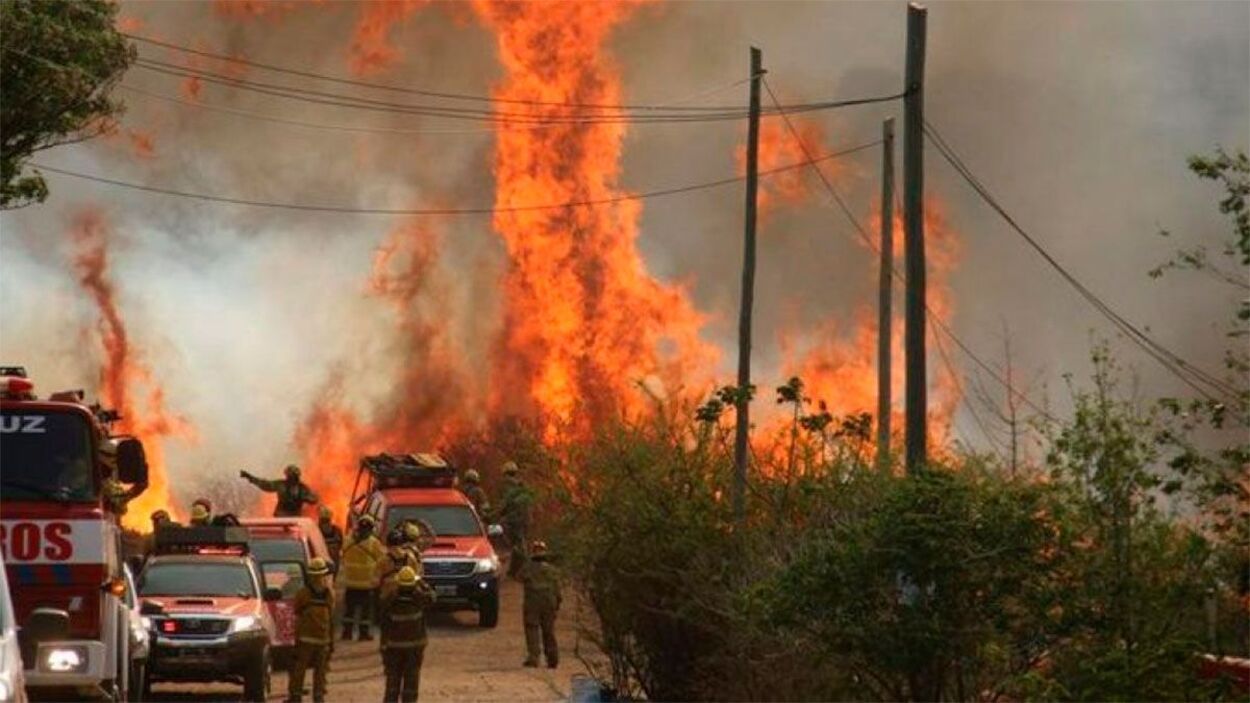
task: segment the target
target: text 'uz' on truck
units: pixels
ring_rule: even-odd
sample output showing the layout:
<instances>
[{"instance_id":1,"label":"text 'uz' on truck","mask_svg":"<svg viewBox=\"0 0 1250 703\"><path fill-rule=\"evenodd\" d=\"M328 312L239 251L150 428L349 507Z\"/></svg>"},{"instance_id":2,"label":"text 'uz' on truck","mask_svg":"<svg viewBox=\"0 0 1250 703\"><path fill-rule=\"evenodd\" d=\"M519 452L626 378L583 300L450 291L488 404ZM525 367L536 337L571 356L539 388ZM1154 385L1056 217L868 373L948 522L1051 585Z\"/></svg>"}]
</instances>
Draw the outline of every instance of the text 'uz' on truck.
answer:
<instances>
[{"instance_id":1,"label":"text 'uz' on truck","mask_svg":"<svg viewBox=\"0 0 1250 703\"><path fill-rule=\"evenodd\" d=\"M82 391L56 393L40 401L22 367L2 367L0 379L0 545L17 621L26 687L32 698L66 699L87 697L130 698L142 685L132 677L131 613L124 600L127 592L117 511L147 487L147 465L142 445L136 438L111 436L107 426L117 415L84 404Z\"/></svg>"},{"instance_id":2,"label":"text 'uz' on truck","mask_svg":"<svg viewBox=\"0 0 1250 703\"><path fill-rule=\"evenodd\" d=\"M437 601L434 607L443 610L476 610L479 614L479 624L484 627L497 626L499 604L499 560L488 537L503 533L497 525L486 527L468 499L455 487L456 475L454 469L435 453L401 455L379 454L362 459L353 492L349 516L349 529L353 529L360 516L367 514L375 519L381 537L408 521L419 521L434 532L422 552L423 577L436 589Z\"/></svg>"}]
</instances>

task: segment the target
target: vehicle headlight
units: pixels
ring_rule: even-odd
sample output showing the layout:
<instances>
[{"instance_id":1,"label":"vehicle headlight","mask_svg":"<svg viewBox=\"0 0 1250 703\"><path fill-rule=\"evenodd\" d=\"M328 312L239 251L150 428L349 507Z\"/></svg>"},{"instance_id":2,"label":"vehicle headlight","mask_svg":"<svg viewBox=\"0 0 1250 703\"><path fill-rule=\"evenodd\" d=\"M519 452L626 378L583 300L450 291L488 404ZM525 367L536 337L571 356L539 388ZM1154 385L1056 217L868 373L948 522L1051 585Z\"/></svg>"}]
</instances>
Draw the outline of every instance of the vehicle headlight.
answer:
<instances>
[{"instance_id":1,"label":"vehicle headlight","mask_svg":"<svg viewBox=\"0 0 1250 703\"><path fill-rule=\"evenodd\" d=\"M230 631L232 633L242 632L250 630L257 629L260 625L260 620L254 616L243 616L235 618L231 624Z\"/></svg>"},{"instance_id":2,"label":"vehicle headlight","mask_svg":"<svg viewBox=\"0 0 1250 703\"><path fill-rule=\"evenodd\" d=\"M74 673L88 670L88 655L86 647L80 646L55 646L41 650L40 668L45 671L53 673Z\"/></svg>"},{"instance_id":3,"label":"vehicle headlight","mask_svg":"<svg viewBox=\"0 0 1250 703\"><path fill-rule=\"evenodd\" d=\"M475 573L491 573L497 571L499 567L499 562L498 557L492 555L491 557L478 559L475 566Z\"/></svg>"}]
</instances>

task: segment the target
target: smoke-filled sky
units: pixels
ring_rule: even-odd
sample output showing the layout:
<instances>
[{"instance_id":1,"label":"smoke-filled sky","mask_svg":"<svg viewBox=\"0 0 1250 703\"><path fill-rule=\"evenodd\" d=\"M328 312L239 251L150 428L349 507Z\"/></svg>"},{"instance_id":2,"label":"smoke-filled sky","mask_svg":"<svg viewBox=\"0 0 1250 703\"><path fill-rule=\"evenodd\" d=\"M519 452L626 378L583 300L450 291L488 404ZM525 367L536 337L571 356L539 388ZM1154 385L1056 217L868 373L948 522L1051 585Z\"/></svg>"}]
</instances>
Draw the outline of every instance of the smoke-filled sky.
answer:
<instances>
[{"instance_id":1,"label":"smoke-filled sky","mask_svg":"<svg viewBox=\"0 0 1250 703\"><path fill-rule=\"evenodd\" d=\"M408 304L447 325L443 342L470 372L468 384L435 391L490 395L486 370L497 347L509 253L489 217L435 218L419 222L394 217L263 210L128 191L52 175L47 203L0 215L0 361L26 364L41 388L96 387L102 357L96 327L99 314L71 268L71 227L84 211L99 211L110 226L110 270L133 349L165 392L165 407L195 427L195 440L168 439L167 453L176 497L205 476L228 476L245 467L269 472L299 456L293 437L331 378L345 379L347 403L363 411L393 397L399 371L410 361L411 342L397 337L397 312L369 288L377 250L396 230L415 226L440 243L436 262L421 272L423 288ZM1227 286L1183 274L1153 281L1145 274L1177 247L1218 243L1229 228L1214 207L1219 191L1186 172L1187 155L1250 145L1250 3L972 3L934 3L929 11L927 115L1007 208L1088 286L1183 357L1217 370L1231 301ZM379 208L490 206L496 197L496 135L479 123L334 108L180 80L135 67L117 94L129 105L118 135L38 155L43 163L132 182L249 199ZM745 102L748 46L761 47L769 83L786 103L881 95L901 91L906 6L902 2L685 2L647 4L615 22L601 53L607 72L620 72L622 102L738 105ZM450 92L487 94L505 78L494 29L467 4L315 3L122 2L123 25L136 34L305 71ZM1029 393L1065 409L1061 374L1087 372L1091 329L1110 336L1102 321L928 150L926 186L958 242L957 264L938 278L949 283L952 327L988 360L1001 363L1003 326L1010 330L1018 372L1036 380ZM875 295L876 261L807 175L801 189L766 206L761 224L756 306L756 377L764 388L782 380L786 348L809 345L822 329L850 341ZM694 310L707 317L701 338L723 350L710 376L727 383L732 375L741 250L742 189L732 186L643 202L637 241L648 271L661 281L688 287ZM624 133L621 185L635 193L733 176L742 123L633 125ZM895 102L821 113L803 119L825 151L876 140L884 117L902 115ZM833 163L829 171L860 219L869 225L877 199L880 153L872 149ZM1182 389L1152 361L1118 341L1148 397ZM265 121L202 106L379 131L329 130ZM954 435L985 446L965 410L958 412ZM140 45L141 56L185 65L186 56ZM350 87L295 81L302 87L349 93ZM222 72L231 65L203 59L196 66ZM245 78L291 81L252 70Z\"/></svg>"}]
</instances>

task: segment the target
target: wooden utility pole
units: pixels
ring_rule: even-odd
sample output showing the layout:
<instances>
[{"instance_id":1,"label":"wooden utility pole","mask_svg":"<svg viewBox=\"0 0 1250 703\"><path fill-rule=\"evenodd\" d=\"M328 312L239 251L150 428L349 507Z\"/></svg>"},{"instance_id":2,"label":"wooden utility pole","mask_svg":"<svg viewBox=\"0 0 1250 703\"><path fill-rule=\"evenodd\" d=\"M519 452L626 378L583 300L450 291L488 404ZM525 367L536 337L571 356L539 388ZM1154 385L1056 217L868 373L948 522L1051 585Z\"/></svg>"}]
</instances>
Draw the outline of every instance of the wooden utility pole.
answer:
<instances>
[{"instance_id":1,"label":"wooden utility pole","mask_svg":"<svg viewBox=\"0 0 1250 703\"><path fill-rule=\"evenodd\" d=\"M893 215L894 179L893 167L894 153L894 118L888 118L883 123L883 148L880 241L878 354L878 378L877 443L876 464L879 471L886 471L889 467L891 427L892 367L891 349L892 343Z\"/></svg>"},{"instance_id":2,"label":"wooden utility pole","mask_svg":"<svg viewBox=\"0 0 1250 703\"><path fill-rule=\"evenodd\" d=\"M908 7L906 50L904 115L903 204L906 291L905 300L905 364L906 368L905 453L907 472L913 475L924 470L927 459L927 396L925 323L926 311L923 191L923 158L924 140L923 95L927 9L912 2Z\"/></svg>"},{"instance_id":3,"label":"wooden utility pole","mask_svg":"<svg viewBox=\"0 0 1250 703\"><path fill-rule=\"evenodd\" d=\"M735 467L733 505L736 518L741 523L745 518L745 500L749 447L749 405L753 294L755 270L759 126L760 116L760 82L762 74L762 54L759 48L750 47L750 94L746 174L745 223L744 252L739 327L739 351L738 364L735 441Z\"/></svg>"}]
</instances>

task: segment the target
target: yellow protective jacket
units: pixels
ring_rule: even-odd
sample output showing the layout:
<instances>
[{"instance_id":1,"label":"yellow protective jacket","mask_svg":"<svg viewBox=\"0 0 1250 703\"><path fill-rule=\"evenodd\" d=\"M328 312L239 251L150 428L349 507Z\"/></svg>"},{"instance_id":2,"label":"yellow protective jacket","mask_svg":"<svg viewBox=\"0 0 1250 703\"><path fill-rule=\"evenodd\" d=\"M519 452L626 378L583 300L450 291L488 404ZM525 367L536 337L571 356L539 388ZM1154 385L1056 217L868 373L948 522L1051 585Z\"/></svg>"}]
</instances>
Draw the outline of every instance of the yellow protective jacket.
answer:
<instances>
[{"instance_id":1,"label":"yellow protective jacket","mask_svg":"<svg viewBox=\"0 0 1250 703\"><path fill-rule=\"evenodd\" d=\"M329 645L332 641L332 622L334 607L334 592L327 587L316 592L306 585L295 595L294 608L297 617L296 626L296 637L298 642L315 645Z\"/></svg>"},{"instance_id":2,"label":"yellow protective jacket","mask_svg":"<svg viewBox=\"0 0 1250 703\"><path fill-rule=\"evenodd\" d=\"M395 586L384 588L380 602L380 615L381 645L384 650L397 649L424 648L427 643L427 636L425 620L425 611L436 599L434 589L423 580L418 580L415 587L405 588Z\"/></svg>"},{"instance_id":3,"label":"yellow protective jacket","mask_svg":"<svg viewBox=\"0 0 1250 703\"><path fill-rule=\"evenodd\" d=\"M386 556L386 549L377 537L371 534L363 539L358 540L356 534L349 537L342 551L339 579L347 589L358 590L369 590L377 588L380 583L382 561Z\"/></svg>"},{"instance_id":4,"label":"yellow protective jacket","mask_svg":"<svg viewBox=\"0 0 1250 703\"><path fill-rule=\"evenodd\" d=\"M412 568L418 575L422 575L422 562L414 556L411 551L404 547L395 546L388 549L385 557L381 563L381 584L383 588L395 581L399 571L406 566Z\"/></svg>"}]
</instances>

